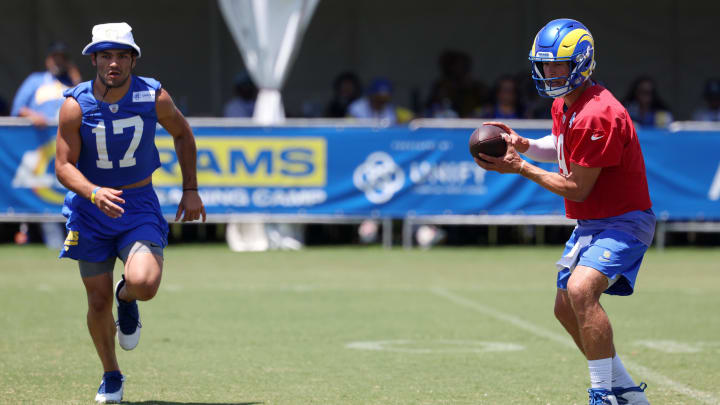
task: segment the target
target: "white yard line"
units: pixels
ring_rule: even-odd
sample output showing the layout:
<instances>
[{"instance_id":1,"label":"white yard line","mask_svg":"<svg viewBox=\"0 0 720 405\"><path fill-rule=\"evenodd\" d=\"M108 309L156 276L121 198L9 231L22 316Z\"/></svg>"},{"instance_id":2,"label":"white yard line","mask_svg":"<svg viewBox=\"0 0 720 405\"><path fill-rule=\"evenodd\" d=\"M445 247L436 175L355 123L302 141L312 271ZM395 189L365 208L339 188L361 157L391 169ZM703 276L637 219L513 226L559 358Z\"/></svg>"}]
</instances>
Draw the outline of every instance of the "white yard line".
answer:
<instances>
[{"instance_id":1,"label":"white yard line","mask_svg":"<svg viewBox=\"0 0 720 405\"><path fill-rule=\"evenodd\" d=\"M474 310L488 316L513 325L519 328L527 331L537 336L543 337L571 348L577 348L570 337L565 335L556 333L545 329L511 314L505 313L477 302L452 293L445 289L439 288L435 288L430 291L436 295L444 298L454 303ZM720 404L720 400L712 394L694 389L680 383L674 381L648 368L634 362L623 359L625 366L648 380L652 381L669 389L694 399L708 405L716 405Z\"/></svg>"}]
</instances>

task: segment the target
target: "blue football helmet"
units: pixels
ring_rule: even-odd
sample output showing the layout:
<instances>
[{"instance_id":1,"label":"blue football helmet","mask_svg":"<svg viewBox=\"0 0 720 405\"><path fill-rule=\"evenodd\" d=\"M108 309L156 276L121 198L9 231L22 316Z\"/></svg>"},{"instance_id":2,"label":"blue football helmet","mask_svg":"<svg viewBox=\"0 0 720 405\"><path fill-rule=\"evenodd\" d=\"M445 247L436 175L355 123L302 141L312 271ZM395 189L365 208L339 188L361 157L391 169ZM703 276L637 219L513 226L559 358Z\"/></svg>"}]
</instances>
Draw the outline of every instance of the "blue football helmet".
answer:
<instances>
[{"instance_id":1,"label":"blue football helmet","mask_svg":"<svg viewBox=\"0 0 720 405\"><path fill-rule=\"evenodd\" d=\"M556 19L548 23L539 31L534 40L529 56L532 68L531 73L539 94L545 97L557 98L569 93L581 85L590 78L596 65L594 57L594 41L590 32L582 23L572 19ZM542 63L547 62L563 62L568 61L570 65L570 74L566 77L555 77L545 78ZM560 86L552 86L550 82L564 79L564 84Z\"/></svg>"}]
</instances>

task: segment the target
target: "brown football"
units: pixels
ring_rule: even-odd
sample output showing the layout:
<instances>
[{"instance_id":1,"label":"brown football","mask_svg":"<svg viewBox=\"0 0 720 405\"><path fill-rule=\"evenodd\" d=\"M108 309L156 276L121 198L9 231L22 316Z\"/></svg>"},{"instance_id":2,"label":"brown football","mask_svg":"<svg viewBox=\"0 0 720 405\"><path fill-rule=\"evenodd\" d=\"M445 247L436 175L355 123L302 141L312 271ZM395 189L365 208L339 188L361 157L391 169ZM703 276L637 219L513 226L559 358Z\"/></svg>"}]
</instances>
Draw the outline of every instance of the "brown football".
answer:
<instances>
[{"instance_id":1,"label":"brown football","mask_svg":"<svg viewBox=\"0 0 720 405\"><path fill-rule=\"evenodd\" d=\"M469 147L470 153L473 157L477 157L478 152L495 157L500 157L505 155L507 147L505 141L500 135L505 132L499 127L492 125L483 125L472 132L469 141Z\"/></svg>"}]
</instances>

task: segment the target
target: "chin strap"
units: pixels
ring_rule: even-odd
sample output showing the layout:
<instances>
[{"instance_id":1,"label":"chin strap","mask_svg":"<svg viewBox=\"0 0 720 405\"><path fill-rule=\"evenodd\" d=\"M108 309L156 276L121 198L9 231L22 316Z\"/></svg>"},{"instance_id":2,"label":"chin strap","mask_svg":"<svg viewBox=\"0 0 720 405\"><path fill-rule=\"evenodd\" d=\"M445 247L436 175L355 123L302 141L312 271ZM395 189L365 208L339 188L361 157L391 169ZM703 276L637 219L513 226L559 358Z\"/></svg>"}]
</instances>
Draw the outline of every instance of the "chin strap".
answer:
<instances>
[{"instance_id":1,"label":"chin strap","mask_svg":"<svg viewBox=\"0 0 720 405\"><path fill-rule=\"evenodd\" d=\"M99 100L98 101L97 106L97 110L100 111L101 109L102 104L104 103L104 99L107 95L110 89L110 87L101 79L100 78L101 84L102 82L105 87L105 91L101 99Z\"/></svg>"}]
</instances>

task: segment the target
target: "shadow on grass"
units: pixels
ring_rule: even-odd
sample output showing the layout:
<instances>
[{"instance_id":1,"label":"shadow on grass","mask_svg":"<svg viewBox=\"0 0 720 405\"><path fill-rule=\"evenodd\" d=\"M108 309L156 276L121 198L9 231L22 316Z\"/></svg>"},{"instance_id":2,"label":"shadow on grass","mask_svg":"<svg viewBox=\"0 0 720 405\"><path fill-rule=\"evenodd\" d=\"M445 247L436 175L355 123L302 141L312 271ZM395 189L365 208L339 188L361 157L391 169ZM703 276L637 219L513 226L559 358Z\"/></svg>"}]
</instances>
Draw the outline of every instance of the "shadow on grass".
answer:
<instances>
[{"instance_id":1,"label":"shadow on grass","mask_svg":"<svg viewBox=\"0 0 720 405\"><path fill-rule=\"evenodd\" d=\"M183 402L169 401L151 400L146 401L135 402L127 401L123 401L122 404L131 405L258 405L265 404L262 402Z\"/></svg>"}]
</instances>

